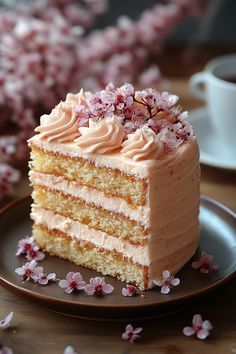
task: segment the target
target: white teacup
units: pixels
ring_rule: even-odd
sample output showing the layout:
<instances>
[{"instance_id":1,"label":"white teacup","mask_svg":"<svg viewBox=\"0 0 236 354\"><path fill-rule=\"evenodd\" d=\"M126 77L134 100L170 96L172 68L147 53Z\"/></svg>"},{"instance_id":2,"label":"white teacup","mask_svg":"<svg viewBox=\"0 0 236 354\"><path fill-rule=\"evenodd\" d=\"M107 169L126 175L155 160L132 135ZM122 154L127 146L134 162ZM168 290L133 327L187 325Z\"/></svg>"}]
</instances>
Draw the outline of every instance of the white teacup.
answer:
<instances>
[{"instance_id":1,"label":"white teacup","mask_svg":"<svg viewBox=\"0 0 236 354\"><path fill-rule=\"evenodd\" d=\"M236 156L236 54L231 54L216 58L208 63L203 71L195 74L190 79L190 87L197 97L205 101L208 110L209 118L211 121L212 127L219 142L219 149L222 148L233 156Z\"/></svg>"}]
</instances>

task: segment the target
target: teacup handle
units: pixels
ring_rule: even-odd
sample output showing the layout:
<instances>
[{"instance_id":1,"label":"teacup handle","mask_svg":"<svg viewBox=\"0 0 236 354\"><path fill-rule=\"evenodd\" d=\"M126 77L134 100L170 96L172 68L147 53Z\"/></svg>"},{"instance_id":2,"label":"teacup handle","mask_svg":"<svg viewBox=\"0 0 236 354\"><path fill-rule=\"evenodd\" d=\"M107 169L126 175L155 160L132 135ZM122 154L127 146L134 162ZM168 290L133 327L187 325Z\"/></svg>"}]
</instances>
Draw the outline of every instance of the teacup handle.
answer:
<instances>
[{"instance_id":1,"label":"teacup handle","mask_svg":"<svg viewBox=\"0 0 236 354\"><path fill-rule=\"evenodd\" d=\"M206 73L204 72L200 72L191 76L189 83L192 90L195 95L200 99L205 101L206 99L205 88L201 88L200 85L204 85L206 81Z\"/></svg>"}]
</instances>

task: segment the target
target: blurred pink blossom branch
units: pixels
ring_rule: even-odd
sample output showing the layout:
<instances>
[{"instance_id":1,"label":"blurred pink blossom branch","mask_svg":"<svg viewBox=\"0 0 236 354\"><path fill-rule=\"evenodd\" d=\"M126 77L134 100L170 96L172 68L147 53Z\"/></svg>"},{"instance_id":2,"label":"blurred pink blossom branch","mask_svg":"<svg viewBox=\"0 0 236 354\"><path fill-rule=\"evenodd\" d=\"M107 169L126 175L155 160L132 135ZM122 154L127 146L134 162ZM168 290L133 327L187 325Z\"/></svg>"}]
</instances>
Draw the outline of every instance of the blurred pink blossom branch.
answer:
<instances>
[{"instance_id":1,"label":"blurred pink blossom branch","mask_svg":"<svg viewBox=\"0 0 236 354\"><path fill-rule=\"evenodd\" d=\"M108 0L37 0L29 2L13 0L4 2L8 6L0 8L0 103L1 113L0 130L5 128L11 124L16 128L16 137L0 137L0 200L12 190L11 184L19 179L19 174L7 164L11 162L12 155L18 159L26 159L28 155L26 141L31 135L40 114L51 110L59 100L63 99L68 91L78 91L80 87L92 90L101 88L110 82L121 84L125 82L136 82L141 85L158 85L161 81L161 75L157 66L150 62L151 55L156 54L160 51L163 39L182 22L186 17L201 14L208 1L204 0L170 0L164 5L158 4L151 9L145 10L136 22L124 16L118 19L116 26L110 27L100 30L92 30L97 16L107 11ZM6 173L6 167L12 172Z\"/></svg>"}]
</instances>

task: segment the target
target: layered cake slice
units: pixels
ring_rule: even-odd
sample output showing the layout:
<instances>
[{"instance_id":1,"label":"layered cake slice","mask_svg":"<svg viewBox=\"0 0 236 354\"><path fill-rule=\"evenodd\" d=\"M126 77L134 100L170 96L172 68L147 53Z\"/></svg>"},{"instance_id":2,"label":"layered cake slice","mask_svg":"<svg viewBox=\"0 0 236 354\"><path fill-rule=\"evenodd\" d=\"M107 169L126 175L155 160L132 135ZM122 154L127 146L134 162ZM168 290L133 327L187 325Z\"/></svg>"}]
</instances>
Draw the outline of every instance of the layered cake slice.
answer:
<instances>
[{"instance_id":1,"label":"layered cake slice","mask_svg":"<svg viewBox=\"0 0 236 354\"><path fill-rule=\"evenodd\" d=\"M38 245L45 251L83 266L136 285L142 290L152 287L153 280L161 276L163 270L167 269L174 274L192 257L199 243L199 223L198 219L199 201L199 155L197 143L191 127L185 120L186 115L177 104L178 97L165 92L160 93L152 89L135 91L132 85L126 84L118 88L110 84L107 88L94 94L82 90L76 95L68 94L65 101L58 104L49 115L43 115L35 136L28 141L31 149L30 178L33 188L33 201L31 216L34 222L33 234Z\"/></svg>"}]
</instances>

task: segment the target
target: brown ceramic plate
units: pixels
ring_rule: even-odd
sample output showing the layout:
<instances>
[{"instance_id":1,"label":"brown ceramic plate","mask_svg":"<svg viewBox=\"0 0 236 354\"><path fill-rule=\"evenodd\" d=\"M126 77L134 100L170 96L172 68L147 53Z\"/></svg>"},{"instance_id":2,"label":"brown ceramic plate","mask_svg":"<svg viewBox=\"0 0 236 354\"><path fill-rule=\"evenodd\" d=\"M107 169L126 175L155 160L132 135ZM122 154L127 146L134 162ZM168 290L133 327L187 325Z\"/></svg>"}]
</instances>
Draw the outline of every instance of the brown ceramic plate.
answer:
<instances>
[{"instance_id":1,"label":"brown ceramic plate","mask_svg":"<svg viewBox=\"0 0 236 354\"><path fill-rule=\"evenodd\" d=\"M0 284L18 295L25 296L41 305L55 311L83 318L109 320L121 320L156 317L180 309L191 300L205 294L226 282L236 273L236 217L234 212L221 204L206 197L202 197L200 208L201 238L200 248L194 258L195 260L203 250L212 255L219 266L219 270L208 274L203 274L191 268L191 261L177 274L182 283L172 290L169 295L162 295L159 287L143 293L145 297L137 296L132 298L122 297L121 292L124 283L107 276L106 281L112 284L115 290L112 294L99 298L82 293L75 295L67 295L56 282L44 287L31 282L22 283L20 279L15 273L15 269L24 263L26 259L15 256L16 247L18 240L31 233L31 222L29 217L31 198L26 198L18 201L3 209L0 215ZM47 272L56 272L58 278L63 279L69 271L80 271L87 282L92 277L99 275L95 271L89 270L58 258L47 255L41 263Z\"/></svg>"}]
</instances>

